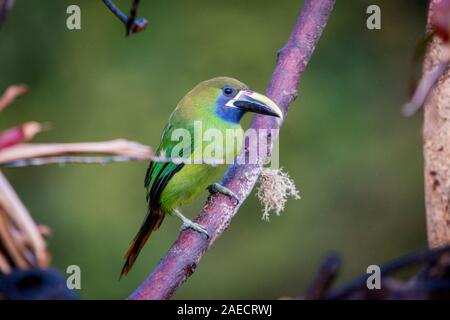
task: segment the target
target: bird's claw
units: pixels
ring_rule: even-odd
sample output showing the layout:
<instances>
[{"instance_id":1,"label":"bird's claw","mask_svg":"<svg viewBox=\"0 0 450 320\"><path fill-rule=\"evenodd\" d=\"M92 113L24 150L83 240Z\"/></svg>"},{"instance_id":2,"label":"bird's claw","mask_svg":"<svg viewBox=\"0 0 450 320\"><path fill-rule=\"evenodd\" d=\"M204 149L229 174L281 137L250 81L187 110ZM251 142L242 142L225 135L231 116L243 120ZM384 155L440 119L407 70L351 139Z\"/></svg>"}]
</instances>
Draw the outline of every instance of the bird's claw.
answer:
<instances>
[{"instance_id":1,"label":"bird's claw","mask_svg":"<svg viewBox=\"0 0 450 320\"><path fill-rule=\"evenodd\" d=\"M210 237L208 232L205 228L198 224L189 220L185 220L187 221L183 221L183 223L181 227L181 231L183 231L187 229L191 229L199 233L206 235L207 239L211 238Z\"/></svg>"},{"instance_id":2,"label":"bird's claw","mask_svg":"<svg viewBox=\"0 0 450 320\"><path fill-rule=\"evenodd\" d=\"M236 205L240 204L240 200L236 193L233 192L233 191L226 187L218 183L214 183L208 186L208 191L213 194L214 193L221 193L229 197L234 199L236 201Z\"/></svg>"}]
</instances>

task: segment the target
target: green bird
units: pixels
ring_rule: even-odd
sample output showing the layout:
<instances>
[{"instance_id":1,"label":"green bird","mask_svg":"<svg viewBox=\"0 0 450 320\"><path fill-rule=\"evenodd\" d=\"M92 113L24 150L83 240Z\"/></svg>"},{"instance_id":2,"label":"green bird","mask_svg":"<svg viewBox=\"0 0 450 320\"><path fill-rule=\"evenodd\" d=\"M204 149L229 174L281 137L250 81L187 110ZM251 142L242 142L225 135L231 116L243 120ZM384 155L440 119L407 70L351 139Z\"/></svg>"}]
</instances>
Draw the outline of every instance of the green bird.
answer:
<instances>
[{"instance_id":1,"label":"green bird","mask_svg":"<svg viewBox=\"0 0 450 320\"><path fill-rule=\"evenodd\" d=\"M220 144L211 158L201 160L211 160L222 161L222 164L214 165L205 161L199 163L182 161L164 162L150 162L145 178L146 198L148 206L148 212L126 255L126 260L122 269L121 276L125 275L129 272L148 238L152 232L158 229L167 214L176 216L182 220L182 229L190 228L209 237L207 230L203 227L182 215L178 208L195 200L207 189L212 193L221 192L239 201L238 197L230 190L215 182L220 178L226 168L225 160L235 158L243 142L243 130L240 124L241 119L245 113L250 112L283 118L282 112L275 102L263 95L248 89L246 85L235 79L227 77L218 77L200 83L181 100L171 115L162 135L156 154L172 158L195 159L198 152L202 150L202 139L196 132L196 126L201 125L202 132L206 132L210 129L220 133L225 137L228 129L237 132L235 136L235 143ZM179 140L180 133L185 133L190 137L181 144Z\"/></svg>"}]
</instances>

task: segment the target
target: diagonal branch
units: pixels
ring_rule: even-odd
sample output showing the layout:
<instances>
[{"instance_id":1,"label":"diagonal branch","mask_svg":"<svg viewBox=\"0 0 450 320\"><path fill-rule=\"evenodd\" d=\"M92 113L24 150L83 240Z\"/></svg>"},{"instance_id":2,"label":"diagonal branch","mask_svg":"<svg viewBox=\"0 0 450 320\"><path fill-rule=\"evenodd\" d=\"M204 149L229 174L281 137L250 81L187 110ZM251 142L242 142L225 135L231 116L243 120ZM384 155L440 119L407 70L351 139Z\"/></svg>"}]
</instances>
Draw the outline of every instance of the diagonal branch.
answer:
<instances>
[{"instance_id":1,"label":"diagonal branch","mask_svg":"<svg viewBox=\"0 0 450 320\"><path fill-rule=\"evenodd\" d=\"M199 234L190 230L183 231L165 256L149 276L128 299L169 299L183 282L193 273L197 265L207 250L212 244L226 229L242 203L251 192L262 170L262 165L253 164L233 165L228 171L222 183L237 194L241 200L239 204L221 194L215 194L211 196L198 217L196 222L206 227L211 237L207 240ZM335 0L306 0L286 45L279 51L276 65L266 94L278 104L285 114L296 97L298 84L306 66L309 61L334 5ZM281 121L272 117L255 116L250 128L259 129L278 129L281 125ZM267 136L271 146L276 137L270 135L271 130L267 130ZM269 153L265 158L258 162L262 164L270 157ZM245 147L241 152L246 152Z\"/></svg>"}]
</instances>

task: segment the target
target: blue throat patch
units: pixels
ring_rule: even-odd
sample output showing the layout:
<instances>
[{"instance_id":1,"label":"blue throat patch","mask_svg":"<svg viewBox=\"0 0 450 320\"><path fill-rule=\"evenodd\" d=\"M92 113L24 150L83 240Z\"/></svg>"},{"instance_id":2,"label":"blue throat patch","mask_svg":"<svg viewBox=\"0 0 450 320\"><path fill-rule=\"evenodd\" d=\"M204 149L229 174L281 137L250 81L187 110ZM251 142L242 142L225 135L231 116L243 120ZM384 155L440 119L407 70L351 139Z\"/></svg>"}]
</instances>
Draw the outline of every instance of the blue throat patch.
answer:
<instances>
[{"instance_id":1,"label":"blue throat patch","mask_svg":"<svg viewBox=\"0 0 450 320\"><path fill-rule=\"evenodd\" d=\"M235 124L239 124L241 119L245 112L242 110L238 108L229 107L225 106L225 105L228 100L227 100L222 97L221 97L217 100L216 105L216 115L221 119L227 122L229 122Z\"/></svg>"}]
</instances>

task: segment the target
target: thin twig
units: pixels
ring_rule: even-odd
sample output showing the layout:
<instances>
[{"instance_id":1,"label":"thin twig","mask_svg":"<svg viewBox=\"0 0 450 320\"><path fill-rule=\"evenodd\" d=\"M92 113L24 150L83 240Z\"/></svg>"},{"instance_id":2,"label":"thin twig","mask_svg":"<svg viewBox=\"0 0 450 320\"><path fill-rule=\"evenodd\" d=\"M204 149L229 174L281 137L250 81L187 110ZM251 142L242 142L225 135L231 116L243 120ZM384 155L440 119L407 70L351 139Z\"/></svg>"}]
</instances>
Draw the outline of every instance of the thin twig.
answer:
<instances>
[{"instance_id":1,"label":"thin twig","mask_svg":"<svg viewBox=\"0 0 450 320\"><path fill-rule=\"evenodd\" d=\"M11 259L14 264L13 268L19 268L23 269L30 266L32 265L27 261L25 251L26 249L17 242L13 235L12 229L13 227L9 222L9 216L2 207L0 209L0 240L4 248L8 255Z\"/></svg>"},{"instance_id":2,"label":"thin twig","mask_svg":"<svg viewBox=\"0 0 450 320\"><path fill-rule=\"evenodd\" d=\"M410 101L404 105L402 109L402 113L405 117L409 117L415 114L421 107L424 103L431 89L437 81L445 72L448 66L448 62L440 63L428 72L423 75Z\"/></svg>"},{"instance_id":3,"label":"thin twig","mask_svg":"<svg viewBox=\"0 0 450 320\"><path fill-rule=\"evenodd\" d=\"M0 98L0 112L4 109L14 101L18 96L22 95L28 91L28 86L21 84L19 85L12 85L8 87Z\"/></svg>"},{"instance_id":4,"label":"thin twig","mask_svg":"<svg viewBox=\"0 0 450 320\"><path fill-rule=\"evenodd\" d=\"M210 235L208 239L196 232L187 229L181 233L166 255L143 283L136 290L128 299L169 299L183 282L193 273L197 265L207 250L212 244L226 229L242 203L250 193L261 172L264 161L258 161L258 164L232 165L221 183L234 192L241 200L239 204L225 195L219 194L211 195L207 203L195 221L205 227ZM266 95L273 99L280 107L285 115L297 95L297 88L301 77L330 15L335 1L331 0L305 0L303 7L288 41L284 48L279 53L277 63ZM256 116L252 120L251 128L257 129L275 129L281 127L281 121L272 117ZM268 133L267 138L271 146L275 138ZM245 153L245 147L240 151Z\"/></svg>"},{"instance_id":5,"label":"thin twig","mask_svg":"<svg viewBox=\"0 0 450 320\"><path fill-rule=\"evenodd\" d=\"M115 16L119 18L120 21L124 24L126 24L128 20L128 17L116 6L114 4L112 1L113 0L103 0L103 1L108 8Z\"/></svg>"},{"instance_id":6,"label":"thin twig","mask_svg":"<svg viewBox=\"0 0 450 320\"><path fill-rule=\"evenodd\" d=\"M136 18L139 0L133 0L132 6L130 12L130 18L126 15L110 0L103 0L103 1L110 11L125 25L126 29L126 37L134 33L137 33L143 30L147 26L148 22L145 18Z\"/></svg>"},{"instance_id":7,"label":"thin twig","mask_svg":"<svg viewBox=\"0 0 450 320\"><path fill-rule=\"evenodd\" d=\"M323 298L337 276L339 272L341 266L341 262L340 257L336 254L332 254L327 256L324 261L321 265L317 274L304 297L305 300L315 300Z\"/></svg>"},{"instance_id":8,"label":"thin twig","mask_svg":"<svg viewBox=\"0 0 450 320\"><path fill-rule=\"evenodd\" d=\"M427 29L429 30L425 38L417 46L413 61L413 67L419 61L421 49L425 49L425 56L426 60L430 61L429 56L438 53L433 59L433 65L428 62L424 63L423 73L419 83L410 101L403 106L402 110L403 116L412 116L426 101L433 87L448 69L450 60L449 25L450 27L450 0L440 0L438 1L430 1L429 8ZM431 50L431 48L436 47L436 43L433 44L433 38L440 38L442 41L436 49Z\"/></svg>"},{"instance_id":9,"label":"thin twig","mask_svg":"<svg viewBox=\"0 0 450 320\"><path fill-rule=\"evenodd\" d=\"M133 25L135 22L137 15L137 9L139 4L139 0L133 0L128 19L126 23L126 35L129 36L132 34L133 30Z\"/></svg>"}]
</instances>

